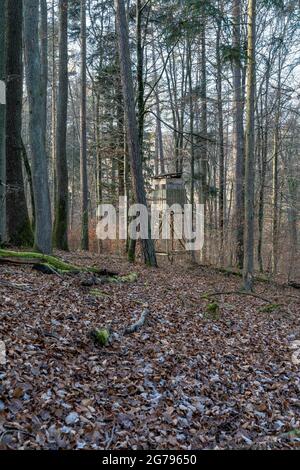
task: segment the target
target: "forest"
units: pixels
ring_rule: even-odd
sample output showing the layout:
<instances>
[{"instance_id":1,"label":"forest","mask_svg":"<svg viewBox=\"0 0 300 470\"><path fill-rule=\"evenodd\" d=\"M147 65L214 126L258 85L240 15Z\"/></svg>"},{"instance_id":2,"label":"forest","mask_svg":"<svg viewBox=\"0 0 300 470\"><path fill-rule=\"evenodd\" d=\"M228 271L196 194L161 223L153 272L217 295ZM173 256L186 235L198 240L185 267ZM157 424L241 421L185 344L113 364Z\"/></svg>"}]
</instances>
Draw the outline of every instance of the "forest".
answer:
<instances>
[{"instance_id":1,"label":"forest","mask_svg":"<svg viewBox=\"0 0 300 470\"><path fill-rule=\"evenodd\" d=\"M299 213L300 209L300 5L298 0L0 0L0 450L67 450L130 451L260 450L297 449L300 441L300 255Z\"/></svg>"}]
</instances>

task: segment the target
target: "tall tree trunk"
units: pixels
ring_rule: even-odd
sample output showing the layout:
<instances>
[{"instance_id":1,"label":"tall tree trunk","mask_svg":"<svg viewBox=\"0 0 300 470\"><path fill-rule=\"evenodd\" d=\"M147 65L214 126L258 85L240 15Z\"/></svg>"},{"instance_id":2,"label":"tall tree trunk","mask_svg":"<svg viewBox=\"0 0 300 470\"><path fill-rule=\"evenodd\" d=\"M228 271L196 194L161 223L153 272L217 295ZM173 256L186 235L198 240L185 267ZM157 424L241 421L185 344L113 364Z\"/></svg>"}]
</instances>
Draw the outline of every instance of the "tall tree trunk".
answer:
<instances>
[{"instance_id":1,"label":"tall tree trunk","mask_svg":"<svg viewBox=\"0 0 300 470\"><path fill-rule=\"evenodd\" d=\"M241 4L240 0L233 0L233 6L232 10L233 16L233 48L234 52L233 67L233 91L234 95L233 106L233 145L235 161L235 223L236 249L236 261L239 268L243 268L243 264L244 216L244 170L245 166L244 161L244 140L243 117L243 96L241 60L241 43L240 39L241 31Z\"/></svg>"},{"instance_id":2,"label":"tall tree trunk","mask_svg":"<svg viewBox=\"0 0 300 470\"><path fill-rule=\"evenodd\" d=\"M143 163L144 132L144 79L143 75L144 53L142 42L142 4L141 0L136 0L136 45L137 67L136 77L137 85L137 114L139 142L140 147L141 159ZM130 239L129 245L128 256L129 261L134 262L135 258L136 246L136 240Z\"/></svg>"},{"instance_id":3,"label":"tall tree trunk","mask_svg":"<svg viewBox=\"0 0 300 470\"><path fill-rule=\"evenodd\" d=\"M81 193L82 201L81 205L82 215L82 223L81 246L83 250L89 250L89 225L88 202L88 185L87 162L87 137L86 114L87 93L86 62L86 0L81 0L81 97L80 120L80 157L81 179Z\"/></svg>"},{"instance_id":4,"label":"tall tree trunk","mask_svg":"<svg viewBox=\"0 0 300 470\"><path fill-rule=\"evenodd\" d=\"M56 59L56 43L55 20L55 5L54 0L52 0L52 75L51 98L51 163L52 177L51 196L53 196L53 200L54 214L56 210L55 204L56 186L56 109L57 87Z\"/></svg>"},{"instance_id":5,"label":"tall tree trunk","mask_svg":"<svg viewBox=\"0 0 300 470\"><path fill-rule=\"evenodd\" d=\"M124 132L124 110L122 88L121 78L122 77L118 76L117 85L117 111L118 133L118 193L119 197L123 196L125 195L124 168L125 154L124 156L125 151Z\"/></svg>"},{"instance_id":6,"label":"tall tree trunk","mask_svg":"<svg viewBox=\"0 0 300 470\"><path fill-rule=\"evenodd\" d=\"M144 183L144 179L142 169L142 162L139 135L135 111L133 82L131 70L128 30L125 11L124 0L115 0L117 30L119 50L119 56L121 73L126 120L129 151L135 196L137 203L147 206L146 195ZM145 263L155 267L157 264L153 241L151 237L150 224L149 225L149 235L148 239L142 241L142 245Z\"/></svg>"},{"instance_id":7,"label":"tall tree trunk","mask_svg":"<svg viewBox=\"0 0 300 470\"><path fill-rule=\"evenodd\" d=\"M218 125L219 147L219 220L220 242L220 262L222 266L224 262L224 219L225 181L225 169L224 165L225 161L224 146L223 112L222 93L222 68L220 52L221 28L221 21L219 19L217 29L216 53L217 61L217 90L218 112Z\"/></svg>"},{"instance_id":8,"label":"tall tree trunk","mask_svg":"<svg viewBox=\"0 0 300 470\"><path fill-rule=\"evenodd\" d=\"M259 206L258 211L258 247L257 245L258 263L260 272L263 272L263 236L264 220L265 204L264 200L265 194L265 186L267 171L268 140L269 122L268 104L269 98L270 67L270 60L268 60L267 68L266 73L266 84L265 89L264 106L262 102L261 118L262 122L261 124L262 134L261 162L260 175ZM263 123L263 113L266 116Z\"/></svg>"},{"instance_id":9,"label":"tall tree trunk","mask_svg":"<svg viewBox=\"0 0 300 470\"><path fill-rule=\"evenodd\" d=\"M40 0L40 26L41 62L42 90L43 88L42 97L43 101L42 114L41 118L42 120L43 131L43 135L45 139L45 150L46 148L47 124L47 100L48 78L48 19L47 0Z\"/></svg>"},{"instance_id":10,"label":"tall tree trunk","mask_svg":"<svg viewBox=\"0 0 300 470\"><path fill-rule=\"evenodd\" d=\"M152 56L154 75L154 83L156 84L155 95L156 120L156 129L155 134L156 132L155 147L155 173L156 175L165 173L164 153L163 144L162 132L161 119L161 113L159 96L158 83L158 77L156 61L155 55L155 51L154 36L152 31Z\"/></svg>"},{"instance_id":11,"label":"tall tree trunk","mask_svg":"<svg viewBox=\"0 0 300 470\"><path fill-rule=\"evenodd\" d=\"M102 185L102 157L101 140L100 117L100 90L95 90L96 98L96 104L95 102L96 110L96 190L97 208L102 202L102 192L103 194ZM98 240L98 253L101 253L103 248L102 240Z\"/></svg>"},{"instance_id":12,"label":"tall tree trunk","mask_svg":"<svg viewBox=\"0 0 300 470\"><path fill-rule=\"evenodd\" d=\"M279 160L279 139L280 123L281 101L281 54L279 54L278 74L277 85L277 98L275 119L274 138L273 154L272 171L272 195L273 213L272 236L272 271L275 275L277 271L278 255L278 246L279 212L278 202L279 182L278 168Z\"/></svg>"},{"instance_id":13,"label":"tall tree trunk","mask_svg":"<svg viewBox=\"0 0 300 470\"><path fill-rule=\"evenodd\" d=\"M6 210L5 206L6 202L5 198L6 196L6 161L5 142L6 102L6 95L5 84L6 80L5 59L6 61L5 53L6 51L4 46L5 44L5 31L6 27L5 14L5 2L1 0L0 5L0 45L1 43L0 52L0 243L4 242L6 235Z\"/></svg>"},{"instance_id":14,"label":"tall tree trunk","mask_svg":"<svg viewBox=\"0 0 300 470\"><path fill-rule=\"evenodd\" d=\"M59 82L58 89L57 116L56 120L57 124L56 135L56 177L57 181L56 188L55 218L54 227L54 243L57 248L64 250L68 250L68 172L66 146L67 128L68 89L68 0L59 0Z\"/></svg>"},{"instance_id":15,"label":"tall tree trunk","mask_svg":"<svg viewBox=\"0 0 300 470\"><path fill-rule=\"evenodd\" d=\"M97 205L102 203L102 167L101 144L100 121L100 95L98 90L96 93L96 144L97 148L96 152L97 158L97 179L96 177L97 185L97 191L96 189L97 197Z\"/></svg>"},{"instance_id":16,"label":"tall tree trunk","mask_svg":"<svg viewBox=\"0 0 300 470\"><path fill-rule=\"evenodd\" d=\"M27 88L29 105L29 138L33 167L33 179L36 215L35 234L35 248L44 253L51 253L51 213L46 153L45 148L45 137L43 133L43 124L40 119L43 113L43 85L41 73L41 63L39 47L39 34L38 29L39 7L36 0L26 0L24 3L24 31L25 53L26 75Z\"/></svg>"},{"instance_id":17,"label":"tall tree trunk","mask_svg":"<svg viewBox=\"0 0 300 470\"><path fill-rule=\"evenodd\" d=\"M245 172L245 227L244 250L244 267L243 274L244 288L247 290L252 290L253 284L254 254L254 171L255 149L255 128L254 124L255 110L255 52L256 30L256 0L248 0L248 42L247 53L248 57L247 76L246 111L246 133Z\"/></svg>"},{"instance_id":18,"label":"tall tree trunk","mask_svg":"<svg viewBox=\"0 0 300 470\"><path fill-rule=\"evenodd\" d=\"M6 137L6 182L8 189L6 196L7 228L7 233L8 241L15 246L33 246L33 235L29 218L27 204L25 195L22 165L22 137L21 137L22 125L23 72L22 56L23 52L22 48L23 40L22 36L23 30L23 0L7 0L7 52L6 73L8 78L7 83Z\"/></svg>"},{"instance_id":19,"label":"tall tree trunk","mask_svg":"<svg viewBox=\"0 0 300 470\"><path fill-rule=\"evenodd\" d=\"M28 184L29 184L30 198L32 214L32 226L34 229L35 225L35 213L36 213L35 209L34 192L33 185L32 172L30 164L27 153L27 151L22 139L21 140L22 158L27 178Z\"/></svg>"},{"instance_id":20,"label":"tall tree trunk","mask_svg":"<svg viewBox=\"0 0 300 470\"><path fill-rule=\"evenodd\" d=\"M137 105L138 127L140 146L140 150L142 159L143 161L143 151L144 129L144 76L143 72L144 58L144 51L142 41L142 4L141 0L136 0L136 39L137 69Z\"/></svg>"},{"instance_id":21,"label":"tall tree trunk","mask_svg":"<svg viewBox=\"0 0 300 470\"><path fill-rule=\"evenodd\" d=\"M201 114L200 118L201 134L205 139L201 139L200 173L199 203L204 205L204 233L205 239L202 251L202 259L204 263L208 255L208 234L207 232L208 224L206 223L207 217L208 189L208 156L207 139L206 141L207 133L207 73L206 69L207 65L206 56L206 20L204 12L202 18L200 42L201 42L201 91L200 89L201 97Z\"/></svg>"},{"instance_id":22,"label":"tall tree trunk","mask_svg":"<svg viewBox=\"0 0 300 470\"><path fill-rule=\"evenodd\" d=\"M189 88L189 103L190 125L190 162L191 180L190 199L190 203L192 207L192 226L194 230L194 210L195 188L195 157L194 134L194 108L193 97L192 74L192 56L191 43L189 38L187 44L187 69ZM191 258L192 262L195 262L195 251L191 249Z\"/></svg>"}]
</instances>

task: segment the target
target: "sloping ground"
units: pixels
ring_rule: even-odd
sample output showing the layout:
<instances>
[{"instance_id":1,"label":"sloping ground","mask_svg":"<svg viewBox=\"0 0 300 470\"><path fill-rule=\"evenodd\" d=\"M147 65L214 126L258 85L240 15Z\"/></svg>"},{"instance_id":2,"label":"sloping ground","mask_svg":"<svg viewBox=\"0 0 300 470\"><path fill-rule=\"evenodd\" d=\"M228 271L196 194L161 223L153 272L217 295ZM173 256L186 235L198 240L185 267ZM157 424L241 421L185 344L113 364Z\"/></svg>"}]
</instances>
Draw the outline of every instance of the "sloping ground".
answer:
<instances>
[{"instance_id":1,"label":"sloping ground","mask_svg":"<svg viewBox=\"0 0 300 470\"><path fill-rule=\"evenodd\" d=\"M233 291L238 289L240 280L234 276L227 277L208 270L172 267L155 270L137 266L138 280L134 283L96 285L97 295L89 288L80 286L80 277L45 275L33 271L28 267L1 267L1 279L17 284L26 284L26 291L0 285L0 340L4 341L7 349L7 364L0 366L0 448L41 449L126 449L294 448L300 443L300 389L299 366L292 363L291 343L300 338L299 296L296 290L259 283L256 291L282 307L270 312L260 310L267 304L258 298L238 295L217 296L214 308L206 308L212 301L200 297L207 291ZM81 263L116 270L126 275L133 267L116 259L82 255ZM105 348L97 348L89 337L90 329L110 325L113 332L113 343ZM121 335L125 326L135 322L146 304L150 310L149 322L140 332L125 336ZM79 254L66 256L70 261L80 263Z\"/></svg>"}]
</instances>

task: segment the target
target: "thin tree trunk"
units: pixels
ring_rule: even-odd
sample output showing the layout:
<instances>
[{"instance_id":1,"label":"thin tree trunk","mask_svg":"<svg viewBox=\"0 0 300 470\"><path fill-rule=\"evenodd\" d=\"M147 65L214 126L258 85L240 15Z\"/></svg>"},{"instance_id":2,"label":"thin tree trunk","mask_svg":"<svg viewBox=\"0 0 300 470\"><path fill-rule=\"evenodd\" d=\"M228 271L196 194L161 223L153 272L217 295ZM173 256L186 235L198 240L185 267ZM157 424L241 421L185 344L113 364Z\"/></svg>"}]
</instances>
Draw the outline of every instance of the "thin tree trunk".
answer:
<instances>
[{"instance_id":1,"label":"thin tree trunk","mask_svg":"<svg viewBox=\"0 0 300 470\"><path fill-rule=\"evenodd\" d=\"M5 2L1 0L0 5L0 45L1 43L0 52L0 243L4 242L6 237L6 202L5 198L6 194L6 164L5 137L6 129L5 131L6 113L6 95L5 85L6 81L5 58L5 47L2 46L5 44L5 32L6 28L5 15Z\"/></svg>"},{"instance_id":2,"label":"thin tree trunk","mask_svg":"<svg viewBox=\"0 0 300 470\"><path fill-rule=\"evenodd\" d=\"M30 163L28 158L27 151L22 139L21 140L21 144L22 158L29 186L30 196L31 205L32 217L32 224L33 230L35 227L35 208L34 193L33 184L32 173Z\"/></svg>"},{"instance_id":3,"label":"thin tree trunk","mask_svg":"<svg viewBox=\"0 0 300 470\"><path fill-rule=\"evenodd\" d=\"M255 52L256 30L256 0L248 0L248 49L247 85L246 104L246 150L245 155L246 159L245 172L245 228L244 251L244 264L243 275L244 287L247 291L252 290L253 284L254 254L254 171L255 149L255 130L254 126L255 108Z\"/></svg>"},{"instance_id":4,"label":"thin tree trunk","mask_svg":"<svg viewBox=\"0 0 300 470\"><path fill-rule=\"evenodd\" d=\"M164 153L163 144L162 132L161 119L161 115L160 102L159 98L158 83L156 86L155 94L156 120L156 128L155 151L155 173L156 175L165 173ZM157 68L156 63L154 41L153 32L152 34L152 57L154 73L154 83L157 83L158 79Z\"/></svg>"},{"instance_id":5,"label":"thin tree trunk","mask_svg":"<svg viewBox=\"0 0 300 470\"><path fill-rule=\"evenodd\" d=\"M53 198L54 214L56 210L55 204L56 186L56 122L56 108L57 88L56 57L56 45L55 22L55 7L54 0L52 0L52 78L51 101L51 159L52 179L53 177L52 186L52 194Z\"/></svg>"},{"instance_id":6,"label":"thin tree trunk","mask_svg":"<svg viewBox=\"0 0 300 470\"><path fill-rule=\"evenodd\" d=\"M277 93L277 99L275 120L274 139L273 153L272 172L272 195L273 213L272 236L272 271L275 275L277 271L278 255L278 243L279 221L279 211L278 202L279 182L278 170L279 150L279 134L281 103L281 54L279 54L278 74Z\"/></svg>"},{"instance_id":7,"label":"thin tree trunk","mask_svg":"<svg viewBox=\"0 0 300 470\"><path fill-rule=\"evenodd\" d=\"M192 227L194 230L194 210L195 188L195 158L194 135L194 107L193 98L192 75L192 56L191 45L190 40L188 40L187 49L187 68L189 87L189 98L190 130L190 162L191 176L190 203L192 207ZM192 262L195 262L195 251L191 249L191 258Z\"/></svg>"},{"instance_id":8,"label":"thin tree trunk","mask_svg":"<svg viewBox=\"0 0 300 470\"><path fill-rule=\"evenodd\" d=\"M144 58L144 51L142 41L142 4L141 0L136 0L136 37L137 71L137 111L138 127L140 146L140 150L142 159L143 161L143 151L144 129L144 76L143 72Z\"/></svg>"},{"instance_id":9,"label":"thin tree trunk","mask_svg":"<svg viewBox=\"0 0 300 470\"><path fill-rule=\"evenodd\" d=\"M222 266L224 262L224 215L225 185L225 171L224 164L225 160L224 149L224 134L223 115L222 92L222 69L220 51L221 29L221 22L219 19L218 23L217 36L216 46L217 66L217 79L218 123L219 149L219 221L220 243L220 262Z\"/></svg>"},{"instance_id":10,"label":"thin tree trunk","mask_svg":"<svg viewBox=\"0 0 300 470\"><path fill-rule=\"evenodd\" d=\"M97 196L97 204L101 204L102 200L102 166L101 145L100 122L100 95L98 91L96 94L96 144L97 148L96 152L97 158L97 188L96 192Z\"/></svg>"},{"instance_id":11,"label":"thin tree trunk","mask_svg":"<svg viewBox=\"0 0 300 470\"><path fill-rule=\"evenodd\" d=\"M35 248L44 253L50 253L52 248L51 243L52 234L51 225L51 213L46 153L45 148L45 137L43 133L43 125L41 118L43 111L43 85L41 73L41 63L39 47L39 35L38 28L39 8L36 0L26 0L24 3L24 31L25 53L26 77L29 107L29 140L32 157L33 169L32 167L36 215L35 234Z\"/></svg>"},{"instance_id":12,"label":"thin tree trunk","mask_svg":"<svg viewBox=\"0 0 300 470\"><path fill-rule=\"evenodd\" d=\"M54 243L57 248L64 250L68 250L68 172L66 146L67 128L68 89L68 0L59 0L59 79L58 94L57 111L56 150L56 176L57 180L56 191L55 215L54 232Z\"/></svg>"},{"instance_id":13,"label":"thin tree trunk","mask_svg":"<svg viewBox=\"0 0 300 470\"><path fill-rule=\"evenodd\" d=\"M89 250L89 225L88 202L88 185L87 162L87 139L86 116L86 112L87 92L86 88L87 84L86 71L86 0L81 0L81 97L80 120L80 157L81 179L81 192L82 202L81 200L82 220L81 249L85 250Z\"/></svg>"},{"instance_id":14,"label":"thin tree trunk","mask_svg":"<svg viewBox=\"0 0 300 470\"><path fill-rule=\"evenodd\" d=\"M268 139L268 126L269 122L268 113L269 88L270 74L270 62L268 61L266 73L266 85L265 90L264 107L262 104L261 120L263 120L263 113L266 115L264 125L262 124L262 139L260 181L259 199L258 218L258 244L257 248L259 269L262 274L263 270L263 239L264 217L265 208L264 210L265 185L267 170Z\"/></svg>"},{"instance_id":15,"label":"thin tree trunk","mask_svg":"<svg viewBox=\"0 0 300 470\"><path fill-rule=\"evenodd\" d=\"M205 239L202 251L202 259L204 263L208 256L208 243L209 234L207 233L208 225L206 222L207 218L208 186L208 152L206 136L207 136L207 76L206 69L207 65L206 60L206 19L204 13L203 14L201 28L201 36L200 38L201 46L201 114L200 118L201 134L205 139L201 139L200 173L200 179L199 202L204 205L204 233Z\"/></svg>"},{"instance_id":16,"label":"thin tree trunk","mask_svg":"<svg viewBox=\"0 0 300 470\"><path fill-rule=\"evenodd\" d=\"M124 0L115 0L117 32L118 38L120 64L126 120L129 152L131 164L131 168L136 202L147 207L146 195L144 183L144 179L142 169L142 162L139 136L134 103L134 94L129 45L128 29L127 24L125 11ZM142 245L145 263L153 266L157 266L157 264L153 241L151 237L150 224L149 222L149 235L148 239L142 241Z\"/></svg>"},{"instance_id":17,"label":"thin tree trunk","mask_svg":"<svg viewBox=\"0 0 300 470\"><path fill-rule=\"evenodd\" d=\"M240 40L241 30L241 4L240 0L233 0L233 48L235 52L235 56L233 62L233 91L234 95L233 108L233 145L235 161L235 224L236 250L236 261L239 268L243 268L243 264L244 216L244 164L244 140L243 117L243 104L241 60L241 44Z\"/></svg>"}]
</instances>

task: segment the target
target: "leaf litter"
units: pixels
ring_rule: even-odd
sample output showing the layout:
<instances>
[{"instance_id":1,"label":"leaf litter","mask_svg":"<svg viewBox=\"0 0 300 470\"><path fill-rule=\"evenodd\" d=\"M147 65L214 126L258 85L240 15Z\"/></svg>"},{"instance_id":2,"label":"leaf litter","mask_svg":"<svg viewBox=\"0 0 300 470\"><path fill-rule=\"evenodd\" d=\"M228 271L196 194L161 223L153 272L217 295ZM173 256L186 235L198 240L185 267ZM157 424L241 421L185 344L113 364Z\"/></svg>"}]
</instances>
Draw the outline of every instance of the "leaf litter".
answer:
<instances>
[{"instance_id":1,"label":"leaf litter","mask_svg":"<svg viewBox=\"0 0 300 470\"><path fill-rule=\"evenodd\" d=\"M192 269L170 266L154 269L135 265L136 279L130 283L105 283L101 285L101 295L93 295L93 287L83 286L77 276L41 275L27 267L4 267L1 276L5 282L0 287L0 339L6 345L6 365L0 365L0 449L273 449L298 448L300 444L300 392L299 365L292 362L291 344L300 339L299 298L295 289L264 283L257 283L256 293L281 306L274 310L262 311L264 304L259 298L229 294L211 298L211 292L238 292L240 280L233 276L224 276L206 268ZM120 259L94 255L82 257L73 253L62 256L68 261L112 269L124 276L132 272L132 266ZM94 328L109 328L113 340L105 347L96 347L88 333ZM123 335L124 327L137 321L144 307L150 311L147 322L139 332ZM8 288L6 283L27 284L26 291ZM208 304L217 303L216 315L208 315Z\"/></svg>"}]
</instances>

